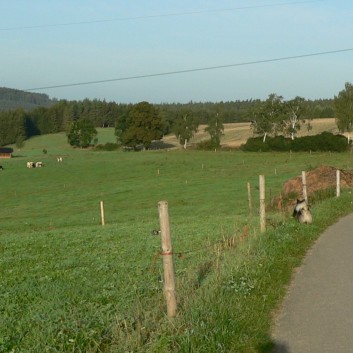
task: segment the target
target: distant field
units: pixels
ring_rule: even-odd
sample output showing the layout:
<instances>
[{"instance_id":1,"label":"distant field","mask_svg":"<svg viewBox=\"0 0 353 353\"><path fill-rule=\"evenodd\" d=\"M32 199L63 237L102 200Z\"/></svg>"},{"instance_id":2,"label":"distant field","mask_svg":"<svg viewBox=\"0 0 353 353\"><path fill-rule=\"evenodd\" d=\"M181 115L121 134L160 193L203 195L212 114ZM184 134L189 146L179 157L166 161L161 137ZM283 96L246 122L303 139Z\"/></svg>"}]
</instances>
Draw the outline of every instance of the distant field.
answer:
<instances>
[{"instance_id":1,"label":"distant field","mask_svg":"<svg viewBox=\"0 0 353 353\"><path fill-rule=\"evenodd\" d=\"M24 149L28 155L36 154L40 157L44 148L52 153L60 155L72 150L70 146L68 145L65 133L60 133L51 135L49 140L40 136L36 136L27 141ZM248 138L253 136L252 131L250 127L250 123L232 123L228 124L224 124L224 134L221 139L222 146L237 147L245 143ZM312 130L308 131L305 126L299 131L298 136L319 134L324 131L335 133L339 132L335 123L335 119L316 119L311 122ZM116 138L114 134L114 128L97 128L98 134L98 144L104 144L108 142L116 142ZM209 135L204 131L207 125L200 125L198 131L195 136L191 139L190 143L195 143L209 138ZM181 147L174 134L169 134L163 138L163 142L171 145L175 147ZM19 150L17 153L22 154ZM14 145L15 150L17 150Z\"/></svg>"},{"instance_id":2,"label":"distant field","mask_svg":"<svg viewBox=\"0 0 353 353\"><path fill-rule=\"evenodd\" d=\"M237 147L245 143L248 138L253 136L252 129L251 131L250 123L231 123L227 124L224 124L224 134L221 139L222 146ZM337 134L338 130L334 119L316 119L311 122L312 129L308 131L305 125L301 129L297 136L312 135L318 134L324 131L332 132ZM206 126L207 125L200 125L198 131L194 137L190 142L192 143L196 143L209 138L209 135L204 131ZM165 142L173 144L177 146L179 145L177 140L174 135L169 135L164 138Z\"/></svg>"}]
</instances>

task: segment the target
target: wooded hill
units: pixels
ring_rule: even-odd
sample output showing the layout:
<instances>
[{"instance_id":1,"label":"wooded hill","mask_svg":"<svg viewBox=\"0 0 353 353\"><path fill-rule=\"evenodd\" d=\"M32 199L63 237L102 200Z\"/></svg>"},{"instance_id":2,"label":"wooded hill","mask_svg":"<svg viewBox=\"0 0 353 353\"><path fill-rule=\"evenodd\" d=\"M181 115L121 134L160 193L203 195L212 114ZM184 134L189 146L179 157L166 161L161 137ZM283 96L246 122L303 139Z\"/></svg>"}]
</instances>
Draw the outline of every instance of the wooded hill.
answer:
<instances>
[{"instance_id":1,"label":"wooded hill","mask_svg":"<svg viewBox=\"0 0 353 353\"><path fill-rule=\"evenodd\" d=\"M18 108L22 108L23 110L28 111L38 107L49 107L57 101L49 98L49 96L45 94L27 92L20 90L12 89L4 87L0 87L0 111L6 111Z\"/></svg>"},{"instance_id":2,"label":"wooded hill","mask_svg":"<svg viewBox=\"0 0 353 353\"><path fill-rule=\"evenodd\" d=\"M94 100L85 99L81 101L52 100L45 94L30 93L6 88L0 88L0 146L23 141L34 135L41 135L66 131L73 121L85 119L90 120L95 127L111 127L121 125L123 131L128 121L129 113L134 106L133 104L122 104L94 99ZM250 99L245 101L211 102L190 102L185 104L175 103L154 104L165 123L164 135L172 133L174 123L180 114L193 117L201 124L207 124L210 118L217 115L223 123L249 122L253 119L254 109L263 103L263 101ZM306 119L334 118L333 99L313 100L304 100Z\"/></svg>"}]
</instances>

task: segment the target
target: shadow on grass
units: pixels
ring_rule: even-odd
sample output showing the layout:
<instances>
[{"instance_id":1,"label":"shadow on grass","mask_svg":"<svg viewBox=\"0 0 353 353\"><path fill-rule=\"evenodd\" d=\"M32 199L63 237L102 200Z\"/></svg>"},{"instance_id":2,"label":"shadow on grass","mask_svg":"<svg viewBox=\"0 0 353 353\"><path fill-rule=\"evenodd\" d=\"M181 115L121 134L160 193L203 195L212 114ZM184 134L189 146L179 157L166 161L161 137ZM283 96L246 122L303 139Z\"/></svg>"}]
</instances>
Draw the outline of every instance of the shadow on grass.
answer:
<instances>
[{"instance_id":1,"label":"shadow on grass","mask_svg":"<svg viewBox=\"0 0 353 353\"><path fill-rule=\"evenodd\" d=\"M171 148L175 148L176 146L174 144L166 143L162 141L152 141L152 142L148 149L151 150L167 149Z\"/></svg>"},{"instance_id":2,"label":"shadow on grass","mask_svg":"<svg viewBox=\"0 0 353 353\"><path fill-rule=\"evenodd\" d=\"M278 342L270 341L263 344L258 347L258 352L261 353L290 353L290 351L287 345L282 342Z\"/></svg>"}]
</instances>

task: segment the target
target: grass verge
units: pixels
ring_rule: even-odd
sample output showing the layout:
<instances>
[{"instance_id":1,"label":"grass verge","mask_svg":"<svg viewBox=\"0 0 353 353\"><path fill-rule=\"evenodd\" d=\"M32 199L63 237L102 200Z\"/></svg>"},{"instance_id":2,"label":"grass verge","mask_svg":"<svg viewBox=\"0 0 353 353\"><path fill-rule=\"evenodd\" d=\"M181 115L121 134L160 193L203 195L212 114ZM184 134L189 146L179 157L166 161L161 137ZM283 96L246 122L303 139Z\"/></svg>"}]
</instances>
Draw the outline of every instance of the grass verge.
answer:
<instances>
[{"instance_id":1,"label":"grass verge","mask_svg":"<svg viewBox=\"0 0 353 353\"><path fill-rule=\"evenodd\" d=\"M141 351L152 352L162 351L167 352L251 352L268 353L272 351L273 345L271 338L271 325L274 313L284 296L292 275L294 268L300 265L305 254L322 232L330 225L336 222L340 217L353 211L351 193L346 193L342 198L325 200L315 205L315 225L308 226L297 223L293 220L289 220L282 225L261 235L257 234L252 234L242 242L238 241L238 245L223 251L219 262L215 258L212 263L218 263L201 287L192 289L188 284L178 293L182 296L180 313L172 324L166 324L166 329L160 333L160 338L148 348L144 347Z\"/></svg>"}]
</instances>

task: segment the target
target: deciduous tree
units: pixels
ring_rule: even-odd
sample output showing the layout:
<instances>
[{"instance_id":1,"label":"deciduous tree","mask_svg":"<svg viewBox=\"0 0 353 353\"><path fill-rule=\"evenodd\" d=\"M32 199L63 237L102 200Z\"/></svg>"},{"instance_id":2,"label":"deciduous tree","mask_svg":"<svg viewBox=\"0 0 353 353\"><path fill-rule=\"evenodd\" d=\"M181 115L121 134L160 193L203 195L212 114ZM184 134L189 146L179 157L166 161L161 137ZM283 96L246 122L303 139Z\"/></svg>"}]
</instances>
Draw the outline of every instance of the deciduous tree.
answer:
<instances>
[{"instance_id":1,"label":"deciduous tree","mask_svg":"<svg viewBox=\"0 0 353 353\"><path fill-rule=\"evenodd\" d=\"M69 144L75 147L87 148L92 142L97 135L97 131L91 121L87 119L79 119L72 122L70 129L67 135Z\"/></svg>"},{"instance_id":2,"label":"deciduous tree","mask_svg":"<svg viewBox=\"0 0 353 353\"><path fill-rule=\"evenodd\" d=\"M283 103L283 97L273 93L269 95L268 99L264 103L257 104L253 112L253 119L251 123L251 126L255 134L258 135L263 136L263 142L265 142L267 135L275 135L279 132L280 128L280 124L279 124L283 111L284 106Z\"/></svg>"},{"instance_id":3,"label":"deciduous tree","mask_svg":"<svg viewBox=\"0 0 353 353\"><path fill-rule=\"evenodd\" d=\"M222 117L217 113L216 114L208 118L208 125L205 129L205 131L209 133L211 141L211 144L213 148L218 148L220 145L220 140L224 130L223 121Z\"/></svg>"},{"instance_id":4,"label":"deciduous tree","mask_svg":"<svg viewBox=\"0 0 353 353\"><path fill-rule=\"evenodd\" d=\"M156 108L151 104L144 101L133 106L128 115L126 123L127 128L123 131L121 133L120 137L123 145L135 148L141 145L147 150L153 140L158 140L163 137L164 121Z\"/></svg>"},{"instance_id":5,"label":"deciduous tree","mask_svg":"<svg viewBox=\"0 0 353 353\"><path fill-rule=\"evenodd\" d=\"M187 144L197 131L199 124L199 120L192 114L186 110L180 110L177 114L173 125L172 130L175 135L178 139L181 145L186 149Z\"/></svg>"},{"instance_id":6,"label":"deciduous tree","mask_svg":"<svg viewBox=\"0 0 353 353\"><path fill-rule=\"evenodd\" d=\"M305 123L305 99L301 97L297 97L293 99L284 103L284 118L286 118L282 120L282 131L285 136L290 136L293 141L294 139L295 135L300 128L303 123Z\"/></svg>"},{"instance_id":7,"label":"deciduous tree","mask_svg":"<svg viewBox=\"0 0 353 353\"><path fill-rule=\"evenodd\" d=\"M339 93L334 99L334 106L335 110L336 122L338 128L340 132L351 132L353 128L353 85L347 82L345 85L345 89L339 92Z\"/></svg>"}]
</instances>

